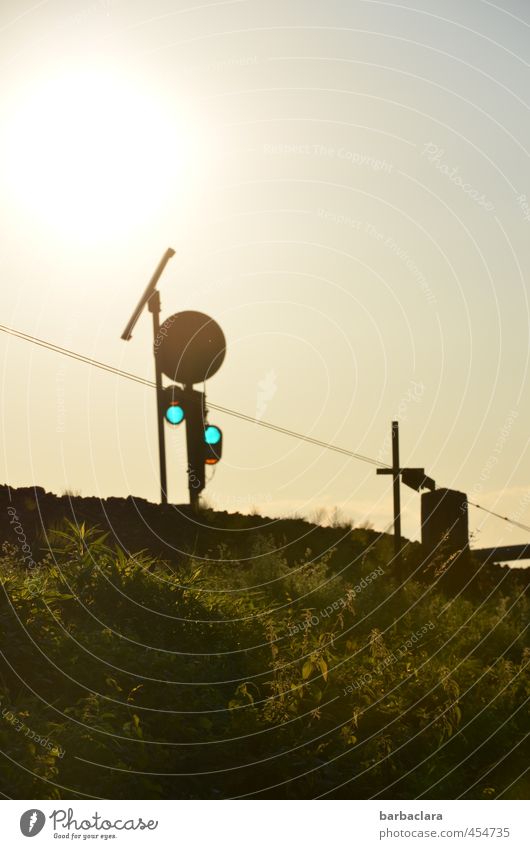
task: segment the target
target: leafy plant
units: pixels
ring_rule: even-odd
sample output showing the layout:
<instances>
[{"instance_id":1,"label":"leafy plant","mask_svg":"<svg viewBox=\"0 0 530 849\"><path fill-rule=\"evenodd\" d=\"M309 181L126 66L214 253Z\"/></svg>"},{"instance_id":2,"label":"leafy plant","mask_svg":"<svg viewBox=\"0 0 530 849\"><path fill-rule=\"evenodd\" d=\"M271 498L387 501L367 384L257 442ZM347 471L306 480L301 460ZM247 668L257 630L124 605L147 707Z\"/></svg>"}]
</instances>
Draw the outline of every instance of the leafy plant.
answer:
<instances>
[{"instance_id":1,"label":"leafy plant","mask_svg":"<svg viewBox=\"0 0 530 849\"><path fill-rule=\"evenodd\" d=\"M526 798L530 645L528 639L529 603L524 588L512 575L483 594L478 585L467 593L446 594L436 583L420 583L421 560L409 555L405 580L393 575L391 548L385 538L375 543L364 530L351 532L315 557L310 550L278 551L271 537L255 534L250 560L213 551L211 564L190 554L180 556L177 566L143 551L129 556L96 528L69 522L49 533L51 548L31 572L22 569L16 548L4 545L0 559L0 637L2 645L0 676L0 744L5 754L0 791L15 798L211 798L243 796L283 798L340 797L433 798ZM31 732L17 730L9 712Z\"/></svg>"}]
</instances>

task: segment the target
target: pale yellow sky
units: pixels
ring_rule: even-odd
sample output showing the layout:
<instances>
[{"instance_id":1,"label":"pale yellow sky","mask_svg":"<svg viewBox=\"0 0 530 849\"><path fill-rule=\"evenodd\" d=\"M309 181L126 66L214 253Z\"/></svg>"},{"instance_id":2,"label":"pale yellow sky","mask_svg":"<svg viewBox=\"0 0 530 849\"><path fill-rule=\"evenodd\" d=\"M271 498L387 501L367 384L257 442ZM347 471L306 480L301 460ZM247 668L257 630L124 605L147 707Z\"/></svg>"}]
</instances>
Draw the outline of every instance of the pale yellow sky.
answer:
<instances>
[{"instance_id":1,"label":"pale yellow sky","mask_svg":"<svg viewBox=\"0 0 530 849\"><path fill-rule=\"evenodd\" d=\"M211 401L389 462L390 420L401 419L402 463L424 466L439 484L468 491L471 499L530 525L528 284L530 229L528 72L530 15L524 3L452 2L217 2L48 2L3 2L0 11L0 41L3 84L1 104L2 323L147 377L153 377L150 317L144 314L128 344L120 340L122 329L162 253L169 245L177 250L160 283L163 317L185 308L207 311L222 325L229 345L225 364L206 386ZM0 334L3 369L3 479L14 486L35 483L59 492L69 488L84 494L158 496L156 426L152 391ZM391 486L372 467L219 414L210 417L224 429L224 456L205 494L219 508L309 514L322 505L382 528L391 521ZM528 541L528 535L471 511L477 545ZM186 499L183 432L168 433L171 501ZM419 537L419 495L404 489L404 533Z\"/></svg>"}]
</instances>

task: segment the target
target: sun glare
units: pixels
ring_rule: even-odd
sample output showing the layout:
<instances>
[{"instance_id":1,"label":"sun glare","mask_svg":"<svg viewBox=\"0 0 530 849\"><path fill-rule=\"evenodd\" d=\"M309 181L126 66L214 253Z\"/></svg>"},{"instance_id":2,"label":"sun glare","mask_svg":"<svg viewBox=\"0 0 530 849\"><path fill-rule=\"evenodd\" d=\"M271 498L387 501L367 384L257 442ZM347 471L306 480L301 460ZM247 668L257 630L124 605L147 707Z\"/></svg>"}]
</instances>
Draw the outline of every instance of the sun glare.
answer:
<instances>
[{"instance_id":1,"label":"sun glare","mask_svg":"<svg viewBox=\"0 0 530 849\"><path fill-rule=\"evenodd\" d=\"M184 177L189 175L189 149L185 143L185 135L168 108L164 109L156 97L118 75L92 70L84 70L39 82L20 98L8 122L6 166L12 199L62 234L89 239L111 237L136 227L157 213L173 192L181 191Z\"/></svg>"}]
</instances>

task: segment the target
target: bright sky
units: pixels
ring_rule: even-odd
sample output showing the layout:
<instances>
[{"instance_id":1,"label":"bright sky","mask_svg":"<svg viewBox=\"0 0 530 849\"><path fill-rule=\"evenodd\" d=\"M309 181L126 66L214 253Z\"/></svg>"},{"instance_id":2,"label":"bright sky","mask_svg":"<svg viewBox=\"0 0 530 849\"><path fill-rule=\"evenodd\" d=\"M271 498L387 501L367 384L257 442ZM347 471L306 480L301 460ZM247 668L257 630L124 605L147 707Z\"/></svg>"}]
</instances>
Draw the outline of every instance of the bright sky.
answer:
<instances>
[{"instance_id":1,"label":"bright sky","mask_svg":"<svg viewBox=\"0 0 530 849\"><path fill-rule=\"evenodd\" d=\"M414 2L242 0L209 3L148 0L24 3L6 0L1 5L0 168L3 296L1 323L150 378L153 374L150 315L143 315L130 342L120 341L121 331L166 247L177 249L160 282L163 317L186 308L208 312L222 325L229 345L225 364L206 386L211 401L388 462L390 421L399 417L403 464L423 466L439 485L462 489L474 501L530 524L528 279L530 267L529 105L530 11L524 2L418 0ZM15 486L37 484L55 492L158 498L155 402L151 390L0 334L3 369L3 480ZM222 509L310 516L322 506L382 529L391 521L391 484L370 466L217 413L210 420L224 429L224 455L206 492L209 502ZM529 535L471 509L475 545L528 542ZM184 433L177 429L168 435L171 501L185 501ZM404 533L419 538L420 503L417 493L404 489Z\"/></svg>"}]
</instances>

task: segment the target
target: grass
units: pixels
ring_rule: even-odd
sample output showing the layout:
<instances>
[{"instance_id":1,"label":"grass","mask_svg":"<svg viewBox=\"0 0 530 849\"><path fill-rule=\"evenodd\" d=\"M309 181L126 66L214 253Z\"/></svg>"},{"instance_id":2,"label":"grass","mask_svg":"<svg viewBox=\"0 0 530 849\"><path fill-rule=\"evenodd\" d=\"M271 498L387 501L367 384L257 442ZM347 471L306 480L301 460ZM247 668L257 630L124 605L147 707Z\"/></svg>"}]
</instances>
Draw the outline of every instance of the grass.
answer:
<instances>
[{"instance_id":1,"label":"grass","mask_svg":"<svg viewBox=\"0 0 530 849\"><path fill-rule=\"evenodd\" d=\"M296 553L296 561L264 532L255 532L246 559L225 548L211 551L212 561L186 554L172 564L144 551L130 556L94 527L64 523L50 535L50 549L32 570L23 569L20 550L5 542L0 560L1 599L0 744L3 755L0 792L12 798L316 798L528 798L529 605L525 583L506 571L461 593L426 576L417 548L411 548L399 578L392 565L389 539L360 530L348 533L329 551Z\"/></svg>"}]
</instances>

